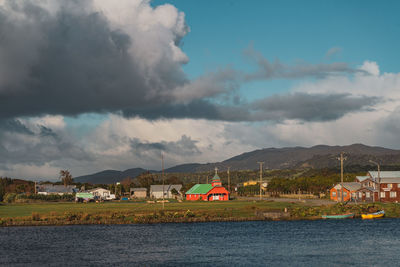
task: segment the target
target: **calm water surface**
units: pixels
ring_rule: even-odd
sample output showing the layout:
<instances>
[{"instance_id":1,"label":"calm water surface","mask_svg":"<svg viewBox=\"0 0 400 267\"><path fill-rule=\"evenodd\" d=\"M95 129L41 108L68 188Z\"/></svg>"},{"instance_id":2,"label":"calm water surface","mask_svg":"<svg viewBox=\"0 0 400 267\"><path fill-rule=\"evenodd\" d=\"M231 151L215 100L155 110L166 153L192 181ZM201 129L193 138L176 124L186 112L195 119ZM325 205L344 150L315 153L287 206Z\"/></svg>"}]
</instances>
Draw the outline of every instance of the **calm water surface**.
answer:
<instances>
[{"instance_id":1,"label":"calm water surface","mask_svg":"<svg viewBox=\"0 0 400 267\"><path fill-rule=\"evenodd\" d=\"M96 225L88 226L34 227L0 228L0 265L40 266L53 265L95 266L102 265L129 265L150 266L157 265L170 266L196 264L226 266L230 265L267 266L323 266L358 265L377 266L400 265L400 219L387 219L367 221L356 220L269 222L238 222L181 224L126 225L100 226Z\"/></svg>"}]
</instances>

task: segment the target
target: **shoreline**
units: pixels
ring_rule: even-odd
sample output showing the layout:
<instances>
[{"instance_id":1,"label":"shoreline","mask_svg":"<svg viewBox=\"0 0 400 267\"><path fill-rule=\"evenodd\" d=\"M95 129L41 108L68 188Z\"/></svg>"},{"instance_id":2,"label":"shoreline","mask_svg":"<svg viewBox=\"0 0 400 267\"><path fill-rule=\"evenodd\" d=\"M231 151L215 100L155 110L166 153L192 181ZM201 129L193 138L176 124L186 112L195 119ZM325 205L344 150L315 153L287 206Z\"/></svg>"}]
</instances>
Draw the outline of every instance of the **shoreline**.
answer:
<instances>
[{"instance_id":1,"label":"shoreline","mask_svg":"<svg viewBox=\"0 0 400 267\"><path fill-rule=\"evenodd\" d=\"M392 203L338 204L312 206L308 204L283 202L259 201L239 201L219 202L220 203L199 202L167 203L164 210L161 204L129 203L91 203L87 204L65 203L15 204L0 205L0 227L37 226L91 225L143 224L184 223L213 222L267 221L325 220L321 215L332 214L354 213L356 218L360 218L362 214L384 209L386 213L385 218L400 218L400 204Z\"/></svg>"}]
</instances>

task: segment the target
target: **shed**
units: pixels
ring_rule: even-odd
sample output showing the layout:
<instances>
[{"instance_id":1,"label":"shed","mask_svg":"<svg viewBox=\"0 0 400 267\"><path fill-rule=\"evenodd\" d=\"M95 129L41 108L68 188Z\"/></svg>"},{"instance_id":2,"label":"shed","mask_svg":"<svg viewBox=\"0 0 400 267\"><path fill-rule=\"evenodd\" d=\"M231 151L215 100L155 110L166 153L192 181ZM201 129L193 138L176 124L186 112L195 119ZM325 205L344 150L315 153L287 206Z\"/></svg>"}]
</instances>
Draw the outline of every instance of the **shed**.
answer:
<instances>
[{"instance_id":1,"label":"shed","mask_svg":"<svg viewBox=\"0 0 400 267\"><path fill-rule=\"evenodd\" d=\"M147 196L147 189L145 188L130 188L130 194L131 198L146 198Z\"/></svg>"}]
</instances>

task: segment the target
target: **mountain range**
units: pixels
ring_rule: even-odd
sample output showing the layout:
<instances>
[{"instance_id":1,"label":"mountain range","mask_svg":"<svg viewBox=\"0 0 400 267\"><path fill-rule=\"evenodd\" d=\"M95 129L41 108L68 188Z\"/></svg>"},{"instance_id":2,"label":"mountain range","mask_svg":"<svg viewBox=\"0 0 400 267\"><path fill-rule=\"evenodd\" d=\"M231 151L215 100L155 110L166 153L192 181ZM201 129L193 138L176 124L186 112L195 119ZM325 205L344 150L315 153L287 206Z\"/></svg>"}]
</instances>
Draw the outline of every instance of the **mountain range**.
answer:
<instances>
[{"instance_id":1,"label":"mountain range","mask_svg":"<svg viewBox=\"0 0 400 267\"><path fill-rule=\"evenodd\" d=\"M224 172L229 166L231 170L254 170L259 168L258 162L265 162L264 168L272 169L325 168L339 167L339 162L337 158L342 151L346 157L345 166L352 166L357 165L362 166L373 165L370 160L381 162L384 165L400 165L400 150L395 150L381 147L362 145L364 144L353 144L346 146L337 146L319 145L307 148L305 147L266 148L244 153L221 162L209 163L204 164L196 163L183 164L172 167L165 170L166 173L189 173L210 171L217 167ZM86 175L74 178L75 182L102 183L114 183L122 180L127 177L133 178L144 172L148 171L155 173L160 171L146 170L142 168L133 168L124 171L110 170L102 171L94 174Z\"/></svg>"}]
</instances>

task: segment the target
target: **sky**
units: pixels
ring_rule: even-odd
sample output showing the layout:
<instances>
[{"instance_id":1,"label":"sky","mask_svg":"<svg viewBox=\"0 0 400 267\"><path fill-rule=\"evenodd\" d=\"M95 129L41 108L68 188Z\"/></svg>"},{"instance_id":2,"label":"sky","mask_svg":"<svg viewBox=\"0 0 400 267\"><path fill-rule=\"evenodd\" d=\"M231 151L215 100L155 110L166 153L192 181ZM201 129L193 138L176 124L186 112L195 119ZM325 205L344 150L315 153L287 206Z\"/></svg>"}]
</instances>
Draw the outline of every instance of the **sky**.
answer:
<instances>
[{"instance_id":1,"label":"sky","mask_svg":"<svg viewBox=\"0 0 400 267\"><path fill-rule=\"evenodd\" d=\"M0 176L41 180L57 180L60 169L69 169L74 177L108 169L123 170L136 167L159 170L163 152L166 167L193 162L203 163L221 161L239 154L261 148L273 147L364 144L399 149L400 120L400 69L398 57L400 19L398 13L399 1L209 1L84 0L70 1L16 1L0 0Z\"/></svg>"}]
</instances>

